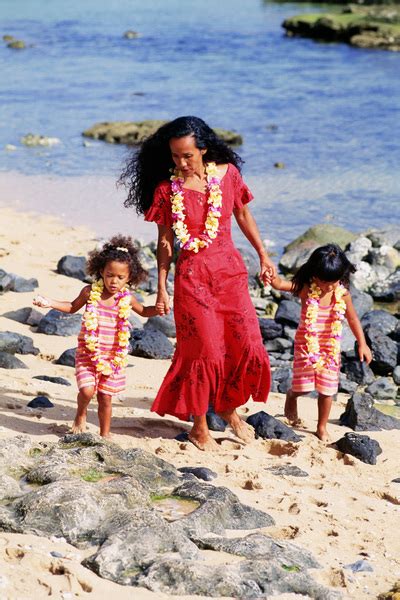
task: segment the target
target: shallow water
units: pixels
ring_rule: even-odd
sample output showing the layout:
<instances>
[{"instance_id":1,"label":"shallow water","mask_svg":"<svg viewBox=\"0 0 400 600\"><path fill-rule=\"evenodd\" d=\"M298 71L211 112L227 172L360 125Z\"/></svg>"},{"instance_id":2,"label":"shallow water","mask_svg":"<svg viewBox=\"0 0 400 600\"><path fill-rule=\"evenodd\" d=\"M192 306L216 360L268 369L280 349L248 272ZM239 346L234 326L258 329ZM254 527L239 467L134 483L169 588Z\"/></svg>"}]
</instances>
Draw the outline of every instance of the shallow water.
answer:
<instances>
[{"instance_id":1,"label":"shallow water","mask_svg":"<svg viewBox=\"0 0 400 600\"><path fill-rule=\"evenodd\" d=\"M319 44L310 40L285 38L280 25L286 16L322 9L310 5L276 4L259 0L181 1L176 0L140 2L134 0L49 2L41 0L18 0L18 17L15 0L1 0L2 31L23 39L33 47L18 52L0 44L1 90L0 149L8 143L17 145L15 152L2 151L1 169L29 175L43 174L66 178L65 187L78 176L106 177L111 183L118 177L127 149L99 142L84 148L80 132L97 121L173 118L181 114L197 114L213 125L242 132L245 142L238 150L246 161L244 173L256 196L255 212L263 236L274 240L279 249L310 225L324 220L358 230L399 220L400 138L395 132L400 112L400 53L355 49L343 44ZM115 225L102 210L104 199L90 190L82 190L63 211L68 218L90 225L96 230L115 231ZM25 148L19 144L20 137L29 132L58 137L62 143L50 149ZM139 30L140 38L129 41L122 36L127 29ZM52 211L52 198L44 198L45 209ZM272 165L279 160L287 166L279 171ZM10 200L1 196L2 204Z\"/></svg>"}]
</instances>

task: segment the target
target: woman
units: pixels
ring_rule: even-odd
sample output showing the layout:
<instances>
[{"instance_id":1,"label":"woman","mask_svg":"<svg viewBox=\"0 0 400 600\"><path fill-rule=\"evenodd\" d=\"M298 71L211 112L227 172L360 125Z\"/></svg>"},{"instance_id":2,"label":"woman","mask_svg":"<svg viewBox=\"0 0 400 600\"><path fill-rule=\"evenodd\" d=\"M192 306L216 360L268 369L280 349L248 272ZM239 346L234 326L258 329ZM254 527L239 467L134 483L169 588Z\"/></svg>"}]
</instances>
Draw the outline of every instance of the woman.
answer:
<instances>
[{"instance_id":1,"label":"woman","mask_svg":"<svg viewBox=\"0 0 400 600\"><path fill-rule=\"evenodd\" d=\"M276 269L266 254L255 222L246 204L253 198L239 173L241 159L213 131L204 121L195 117L181 117L162 126L144 142L138 154L130 160L120 180L130 189L125 206L135 206L138 213L158 224L158 283L157 308L161 314L169 314L170 308L166 282L173 252L175 234L182 249L176 265L174 296L174 314L177 332L177 346L172 362L151 409L161 415L170 414L184 420L195 419L188 439L201 450L214 450L219 448L208 429L206 415L210 402L217 414L227 421L239 438L248 442L254 438L254 430L241 419L235 410L252 396L255 401L266 402L270 384L269 360L263 344L255 311L248 292L248 275L239 251L234 247L231 237L231 214L235 216L240 228L260 257L260 278L267 284L276 274Z\"/></svg>"}]
</instances>

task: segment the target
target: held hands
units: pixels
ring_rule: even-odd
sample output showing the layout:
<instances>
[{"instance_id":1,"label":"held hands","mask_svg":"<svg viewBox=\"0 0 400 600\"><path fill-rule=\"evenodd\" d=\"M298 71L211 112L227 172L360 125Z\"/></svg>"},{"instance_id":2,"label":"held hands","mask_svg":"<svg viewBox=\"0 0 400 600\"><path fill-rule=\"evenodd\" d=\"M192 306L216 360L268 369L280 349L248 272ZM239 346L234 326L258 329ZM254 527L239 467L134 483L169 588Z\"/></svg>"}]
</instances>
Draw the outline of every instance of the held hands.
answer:
<instances>
[{"instance_id":1,"label":"held hands","mask_svg":"<svg viewBox=\"0 0 400 600\"><path fill-rule=\"evenodd\" d=\"M159 290L157 294L156 305L156 310L158 315L163 316L169 314L170 310L169 300L169 296L166 290Z\"/></svg>"},{"instance_id":2,"label":"held hands","mask_svg":"<svg viewBox=\"0 0 400 600\"><path fill-rule=\"evenodd\" d=\"M277 276L277 270L275 265L267 255L260 256L260 274L259 276L261 281L264 285L271 284L273 279Z\"/></svg>"},{"instance_id":3,"label":"held hands","mask_svg":"<svg viewBox=\"0 0 400 600\"><path fill-rule=\"evenodd\" d=\"M40 295L37 295L33 300L33 304L36 306L43 308L51 308L51 303L50 299L47 298Z\"/></svg>"},{"instance_id":4,"label":"held hands","mask_svg":"<svg viewBox=\"0 0 400 600\"><path fill-rule=\"evenodd\" d=\"M366 344L358 344L358 352L359 358L361 362L364 362L364 358L367 365L371 362L373 358L372 353L368 345Z\"/></svg>"}]
</instances>

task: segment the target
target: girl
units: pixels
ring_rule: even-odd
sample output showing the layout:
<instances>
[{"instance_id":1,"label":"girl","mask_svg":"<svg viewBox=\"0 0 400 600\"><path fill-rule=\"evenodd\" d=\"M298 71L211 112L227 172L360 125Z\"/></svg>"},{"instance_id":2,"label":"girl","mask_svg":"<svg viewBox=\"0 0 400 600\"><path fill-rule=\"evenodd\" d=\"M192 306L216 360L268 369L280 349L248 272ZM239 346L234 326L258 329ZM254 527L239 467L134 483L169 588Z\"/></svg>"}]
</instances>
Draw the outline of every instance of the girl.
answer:
<instances>
[{"instance_id":1,"label":"girl","mask_svg":"<svg viewBox=\"0 0 400 600\"><path fill-rule=\"evenodd\" d=\"M146 277L146 273L141 266L131 238L116 235L99 250L93 250L89 255L87 273L95 279L94 284L85 286L72 302L54 300L40 296L36 297L32 303L43 308L51 308L67 313L75 313L86 304L76 355L76 377L79 391L77 399L78 406L71 433L80 433L85 431L87 408L92 397L97 391L100 436L109 437L111 424L112 396L123 391L125 387L125 376L124 369L127 363L127 358L130 333L129 317L131 308L138 314L148 318L157 314L155 306L143 306L130 293L128 287L137 284Z\"/></svg>"},{"instance_id":2,"label":"girl","mask_svg":"<svg viewBox=\"0 0 400 600\"><path fill-rule=\"evenodd\" d=\"M291 282L283 280L280 276L273 277L271 285L277 290L289 291L300 298L302 306L300 322L295 337L293 375L292 387L286 395L285 415L292 424L298 421L297 408L297 398L302 395L315 389L318 391L318 422L316 434L322 441L329 441L326 427L332 403L333 395L337 392L340 366L340 342L342 330L342 321L345 317L358 343L358 354L361 361L365 359L368 364L372 361L372 354L366 343L362 328L354 308L348 288L350 274L355 272L355 267L351 264L342 250L335 244L329 244L316 249L298 271Z\"/></svg>"}]
</instances>

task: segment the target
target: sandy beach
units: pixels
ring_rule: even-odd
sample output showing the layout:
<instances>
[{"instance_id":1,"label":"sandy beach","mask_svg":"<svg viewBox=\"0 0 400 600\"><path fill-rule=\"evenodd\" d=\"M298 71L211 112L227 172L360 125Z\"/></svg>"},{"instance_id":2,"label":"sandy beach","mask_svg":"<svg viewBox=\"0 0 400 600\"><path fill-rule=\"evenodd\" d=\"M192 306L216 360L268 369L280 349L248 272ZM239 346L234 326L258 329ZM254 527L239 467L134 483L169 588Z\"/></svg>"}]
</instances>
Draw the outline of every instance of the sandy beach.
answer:
<instances>
[{"instance_id":1,"label":"sandy beach","mask_svg":"<svg viewBox=\"0 0 400 600\"><path fill-rule=\"evenodd\" d=\"M127 391L114 404L112 425L113 441L124 448L143 448L178 466L207 466L218 474L215 485L228 487L246 504L265 511L274 518L276 525L264 531L278 540L289 540L312 552L323 568L312 572L314 579L341 592L344 598L356 599L375 598L382 592L387 592L400 577L400 544L398 530L400 503L400 484L391 481L400 475L399 455L400 439L398 431L369 432L370 437L378 441L383 451L374 467L337 451L333 445L325 445L314 436L317 412L315 398L302 398L299 409L304 425L296 431L304 436L300 443L256 440L245 447L229 432L214 434L220 445L220 453L206 455L188 443L175 441L174 437L180 432L188 429L188 425L173 418L161 418L150 412L150 406L169 364L168 360L152 360L129 357ZM36 440L55 442L68 431L75 412L76 393L74 369L54 364L54 360L65 350L76 346L76 337L59 337L35 333L35 328L3 317L6 312L31 305L33 296L38 292L59 299L72 299L82 287L82 282L56 273L57 262L64 255L85 255L96 243L95 235L87 229L68 226L55 218L0 208L0 267L27 278L36 277L40 283L37 291L26 293L8 292L0 296L0 330L17 332L31 337L40 354L19 356L29 369L0 370L0 439L25 434ZM100 578L79 563L92 551L82 551L62 541L20 534L0 533L0 596L11 600L51 598L112 598L159 599L176 597L139 588L127 588ZM239 411L245 417L261 409L283 420L283 394L271 394L266 407L250 402ZM332 410L329 429L333 442L343 436L347 429L337 423L347 401L345 394L339 396ZM289 464L308 472L308 477L277 476L269 468ZM55 406L45 410L27 409L27 403L38 394L47 394ZM366 559L374 571L354 573L345 566L361 559ZM70 387L33 379L37 375L61 376L71 382ZM89 408L88 431L98 432L96 404ZM300 597L294 594L285 594L280 599ZM227 561L240 560L236 557L224 556ZM60 553L62 557L54 557L50 552Z\"/></svg>"}]
</instances>

